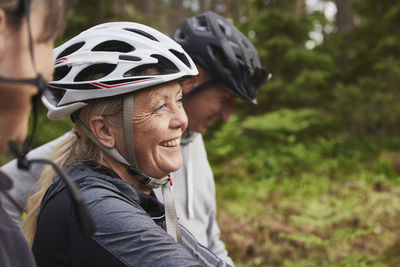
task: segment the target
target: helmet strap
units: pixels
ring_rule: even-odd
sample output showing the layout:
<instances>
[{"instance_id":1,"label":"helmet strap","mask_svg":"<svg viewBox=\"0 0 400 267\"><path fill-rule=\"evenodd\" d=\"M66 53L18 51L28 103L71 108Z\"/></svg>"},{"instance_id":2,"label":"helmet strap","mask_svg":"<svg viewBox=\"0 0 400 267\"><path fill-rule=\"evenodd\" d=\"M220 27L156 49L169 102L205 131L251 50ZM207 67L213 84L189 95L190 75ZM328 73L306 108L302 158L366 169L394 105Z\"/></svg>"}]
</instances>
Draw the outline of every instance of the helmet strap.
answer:
<instances>
[{"instance_id":1,"label":"helmet strap","mask_svg":"<svg viewBox=\"0 0 400 267\"><path fill-rule=\"evenodd\" d=\"M111 148L106 147L98 141L98 140L90 130L83 124L79 118L76 118L76 122L88 138L92 141L98 146L105 152L110 156L116 160L126 165L129 165L128 161L123 157L115 147Z\"/></svg>"},{"instance_id":2,"label":"helmet strap","mask_svg":"<svg viewBox=\"0 0 400 267\"><path fill-rule=\"evenodd\" d=\"M157 188L161 185L167 182L167 179L161 180L144 175L138 167L137 164L134 152L133 133L133 121L132 123L134 104L134 96L131 94L126 96L123 100L123 133L125 144L125 150L127 154L129 164L128 170L132 175L136 176L141 184L148 187L153 188Z\"/></svg>"},{"instance_id":3,"label":"helmet strap","mask_svg":"<svg viewBox=\"0 0 400 267\"><path fill-rule=\"evenodd\" d=\"M133 124L132 120L133 116L134 100L134 96L131 94L124 98L123 103L123 130L125 145L125 149L128 156L129 165L128 170L131 174L137 177L142 185L152 188L155 188L161 186L163 196L165 212L166 228L168 234L173 237L176 242L183 244L179 226L178 219L176 214L175 205L171 189L172 181L170 175L160 179L150 177L143 174L137 165L134 153L133 132Z\"/></svg>"},{"instance_id":4,"label":"helmet strap","mask_svg":"<svg viewBox=\"0 0 400 267\"><path fill-rule=\"evenodd\" d=\"M132 123L133 118L134 98L132 94L130 94L123 99L123 133L125 144L125 150L127 154L128 158L128 162L130 163L131 169L138 170L137 174L136 175L141 173L138 169L134 152L133 133L133 121Z\"/></svg>"},{"instance_id":5,"label":"helmet strap","mask_svg":"<svg viewBox=\"0 0 400 267\"><path fill-rule=\"evenodd\" d=\"M202 91L207 88L208 88L216 83L215 81L211 79L196 87L187 93L184 94L182 98L183 102L184 101L190 98L194 95Z\"/></svg>"}]
</instances>

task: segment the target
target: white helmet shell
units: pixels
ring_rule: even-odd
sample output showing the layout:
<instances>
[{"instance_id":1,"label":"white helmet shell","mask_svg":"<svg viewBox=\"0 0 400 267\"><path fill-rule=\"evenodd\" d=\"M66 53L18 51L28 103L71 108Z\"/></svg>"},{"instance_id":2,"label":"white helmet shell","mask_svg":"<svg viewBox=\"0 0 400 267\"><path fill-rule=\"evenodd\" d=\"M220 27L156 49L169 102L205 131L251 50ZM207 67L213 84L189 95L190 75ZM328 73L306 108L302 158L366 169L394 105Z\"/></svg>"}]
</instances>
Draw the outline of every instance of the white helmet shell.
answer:
<instances>
[{"instance_id":1,"label":"white helmet shell","mask_svg":"<svg viewBox=\"0 0 400 267\"><path fill-rule=\"evenodd\" d=\"M187 77L192 77L198 74L196 66L181 46L167 36L152 28L141 24L130 22L111 22L92 27L68 41L54 50L55 64L55 71L53 80L42 97L42 101L48 109L48 119L57 120L64 119L87 104L91 100L131 93L141 89ZM145 73L149 69L157 69L156 73Z\"/></svg>"}]
</instances>

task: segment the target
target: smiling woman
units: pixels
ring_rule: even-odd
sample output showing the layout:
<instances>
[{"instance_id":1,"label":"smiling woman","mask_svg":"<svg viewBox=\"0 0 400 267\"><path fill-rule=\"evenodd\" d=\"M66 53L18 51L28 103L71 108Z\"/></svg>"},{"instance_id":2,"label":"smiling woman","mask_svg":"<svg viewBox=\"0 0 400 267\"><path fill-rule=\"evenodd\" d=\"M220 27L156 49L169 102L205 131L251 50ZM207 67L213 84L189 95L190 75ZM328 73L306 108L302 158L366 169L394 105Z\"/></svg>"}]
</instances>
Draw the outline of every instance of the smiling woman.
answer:
<instances>
[{"instance_id":1,"label":"smiling woman","mask_svg":"<svg viewBox=\"0 0 400 267\"><path fill-rule=\"evenodd\" d=\"M197 243L193 236L178 224L170 192L170 173L181 167L180 139L187 126L187 118L182 105L182 92L180 80L197 75L197 70L193 62L178 44L168 37L149 27L135 23L120 22L98 25L78 35L55 50L55 76L42 100L49 110L48 117L52 119L62 119L70 115L75 123L75 135L58 145L52 156L77 183L95 223L95 233L89 237L82 233L77 222L77 216L68 197L63 180L47 169L40 180L40 189L28 202L28 216L24 224L38 265L43 266L216 266L225 266L223 262ZM159 186L163 189L165 207L157 200L152 189Z\"/></svg>"}]
</instances>

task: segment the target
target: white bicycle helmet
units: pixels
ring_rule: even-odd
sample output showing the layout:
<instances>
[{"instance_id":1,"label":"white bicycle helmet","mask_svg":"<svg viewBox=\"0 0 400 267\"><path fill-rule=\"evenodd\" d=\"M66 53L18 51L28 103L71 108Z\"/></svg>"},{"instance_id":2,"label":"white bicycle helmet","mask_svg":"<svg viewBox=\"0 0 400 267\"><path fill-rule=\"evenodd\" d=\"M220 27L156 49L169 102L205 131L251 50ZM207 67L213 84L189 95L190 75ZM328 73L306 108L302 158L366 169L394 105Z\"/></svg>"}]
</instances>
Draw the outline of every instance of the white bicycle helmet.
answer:
<instances>
[{"instance_id":1,"label":"white bicycle helmet","mask_svg":"<svg viewBox=\"0 0 400 267\"><path fill-rule=\"evenodd\" d=\"M76 121L88 137L104 151L114 158L127 166L129 171L138 178L143 185L156 188L168 178L157 179L147 176L141 172L137 165L134 153L132 135L133 97L130 93L167 82L197 75L198 73L196 66L180 45L165 35L152 28L141 24L130 22L111 22L92 27L68 41L54 50L55 62L55 70L53 79L42 97L42 101L48 109L48 117L52 120L64 119L85 106L90 101L120 95L125 95L123 103L123 124L127 159L122 156L116 148L109 149L102 145L85 125L78 120Z\"/></svg>"},{"instance_id":2,"label":"white bicycle helmet","mask_svg":"<svg viewBox=\"0 0 400 267\"><path fill-rule=\"evenodd\" d=\"M179 79L197 75L198 72L192 60L180 46L170 38L156 30L141 24L130 22L110 22L93 27L76 36L54 50L55 64L55 70L53 80L41 99L48 110L48 118L54 120L64 119L77 110L85 106L88 101L108 97L130 93L141 89ZM143 69L157 68L158 75L143 75Z\"/></svg>"}]
</instances>

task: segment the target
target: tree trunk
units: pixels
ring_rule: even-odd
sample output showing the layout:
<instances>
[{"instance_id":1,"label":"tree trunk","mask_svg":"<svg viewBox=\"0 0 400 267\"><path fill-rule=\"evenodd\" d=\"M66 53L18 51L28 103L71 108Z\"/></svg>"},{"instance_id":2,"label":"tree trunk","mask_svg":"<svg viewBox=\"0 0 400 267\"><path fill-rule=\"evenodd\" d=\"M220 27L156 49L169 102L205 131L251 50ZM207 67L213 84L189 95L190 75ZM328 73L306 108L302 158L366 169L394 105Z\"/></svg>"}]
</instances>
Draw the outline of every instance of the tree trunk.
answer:
<instances>
[{"instance_id":1,"label":"tree trunk","mask_svg":"<svg viewBox=\"0 0 400 267\"><path fill-rule=\"evenodd\" d=\"M354 27L354 19L355 19L349 9L350 5L355 1L353 0L335 0L336 5L337 9L336 20L337 31L340 33L346 32L347 31Z\"/></svg>"},{"instance_id":2,"label":"tree trunk","mask_svg":"<svg viewBox=\"0 0 400 267\"><path fill-rule=\"evenodd\" d=\"M209 9L213 11L216 11L216 7L218 2L218 0L211 0L210 4Z\"/></svg>"},{"instance_id":3,"label":"tree trunk","mask_svg":"<svg viewBox=\"0 0 400 267\"><path fill-rule=\"evenodd\" d=\"M297 15L301 15L304 14L305 9L306 5L305 0L296 0L296 13Z\"/></svg>"},{"instance_id":4,"label":"tree trunk","mask_svg":"<svg viewBox=\"0 0 400 267\"><path fill-rule=\"evenodd\" d=\"M152 21L154 20L155 10L155 0L146 0L145 3L146 15L146 19L147 17L148 21Z\"/></svg>"},{"instance_id":5,"label":"tree trunk","mask_svg":"<svg viewBox=\"0 0 400 267\"><path fill-rule=\"evenodd\" d=\"M181 0L172 0L171 3L171 8L169 11L169 18L167 28L167 32L170 36L171 35L179 28L182 21L182 18L186 18L186 14L185 10L183 6L183 1Z\"/></svg>"},{"instance_id":6,"label":"tree trunk","mask_svg":"<svg viewBox=\"0 0 400 267\"><path fill-rule=\"evenodd\" d=\"M207 11L208 7L208 0L200 0L199 3L199 8L200 6L199 10L200 8L200 13L203 13Z\"/></svg>"}]
</instances>

